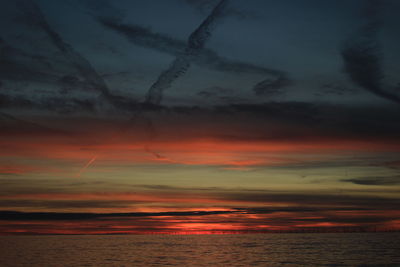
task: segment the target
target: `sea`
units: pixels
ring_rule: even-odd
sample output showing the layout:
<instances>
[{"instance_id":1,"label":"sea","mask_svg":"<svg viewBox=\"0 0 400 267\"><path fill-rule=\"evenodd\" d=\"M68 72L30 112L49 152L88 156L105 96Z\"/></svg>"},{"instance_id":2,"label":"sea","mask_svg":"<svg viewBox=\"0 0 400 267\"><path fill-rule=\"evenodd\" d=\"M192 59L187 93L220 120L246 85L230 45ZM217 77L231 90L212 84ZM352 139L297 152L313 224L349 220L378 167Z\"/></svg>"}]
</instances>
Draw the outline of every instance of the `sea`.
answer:
<instances>
[{"instance_id":1,"label":"sea","mask_svg":"<svg viewBox=\"0 0 400 267\"><path fill-rule=\"evenodd\" d=\"M235 266L400 266L400 233L307 233L251 234L202 235L63 235L29 236L0 236L0 266L96 266Z\"/></svg>"}]
</instances>

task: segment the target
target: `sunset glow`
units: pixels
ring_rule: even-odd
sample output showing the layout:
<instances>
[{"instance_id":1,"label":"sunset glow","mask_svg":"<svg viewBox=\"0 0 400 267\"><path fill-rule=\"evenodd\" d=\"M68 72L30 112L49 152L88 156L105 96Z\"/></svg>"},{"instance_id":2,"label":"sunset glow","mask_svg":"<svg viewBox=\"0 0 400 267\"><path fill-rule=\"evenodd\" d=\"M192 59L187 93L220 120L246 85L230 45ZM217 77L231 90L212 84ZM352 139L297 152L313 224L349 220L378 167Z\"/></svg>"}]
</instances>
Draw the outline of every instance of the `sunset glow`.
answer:
<instances>
[{"instance_id":1,"label":"sunset glow","mask_svg":"<svg viewBox=\"0 0 400 267\"><path fill-rule=\"evenodd\" d=\"M394 1L380 6L372 0L336 1L268 1L202 1L198 0L150 1L76 1L21 0L4 2L1 9L0 64L0 234L235 234L240 233L400 231L400 118L399 69L400 53L396 44L399 20Z\"/></svg>"}]
</instances>

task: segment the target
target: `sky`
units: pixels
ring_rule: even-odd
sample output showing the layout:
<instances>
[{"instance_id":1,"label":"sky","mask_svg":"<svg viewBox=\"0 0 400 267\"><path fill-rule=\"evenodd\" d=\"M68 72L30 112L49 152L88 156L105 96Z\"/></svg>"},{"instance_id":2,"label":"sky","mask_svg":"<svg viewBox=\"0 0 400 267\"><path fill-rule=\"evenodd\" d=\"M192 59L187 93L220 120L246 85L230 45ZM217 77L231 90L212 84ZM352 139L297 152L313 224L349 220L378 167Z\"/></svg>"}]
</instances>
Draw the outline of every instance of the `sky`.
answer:
<instances>
[{"instance_id":1,"label":"sky","mask_svg":"<svg viewBox=\"0 0 400 267\"><path fill-rule=\"evenodd\" d=\"M334 1L296 0L167 0L136 1L126 0L17 0L0 1L0 234L79 234L218 233L304 231L382 231L400 229L400 53L400 33L399 0L340 0Z\"/></svg>"}]
</instances>

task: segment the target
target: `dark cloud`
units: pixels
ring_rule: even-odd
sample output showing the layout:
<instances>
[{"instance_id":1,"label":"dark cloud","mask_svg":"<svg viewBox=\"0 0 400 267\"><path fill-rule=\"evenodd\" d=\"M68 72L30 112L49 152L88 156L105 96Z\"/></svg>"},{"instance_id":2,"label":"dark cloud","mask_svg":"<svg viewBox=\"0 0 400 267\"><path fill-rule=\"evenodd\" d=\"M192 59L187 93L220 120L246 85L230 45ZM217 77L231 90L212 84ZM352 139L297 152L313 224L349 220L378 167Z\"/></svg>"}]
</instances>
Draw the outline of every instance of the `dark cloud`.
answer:
<instances>
[{"instance_id":1,"label":"dark cloud","mask_svg":"<svg viewBox=\"0 0 400 267\"><path fill-rule=\"evenodd\" d=\"M47 21L39 6L32 0L18 0L18 5L24 12L27 22L34 26L36 26L45 32L54 46L64 55L65 59L69 61L83 77L88 85L94 90L99 91L103 98L110 103L114 103L115 98L111 94L109 89L102 77L97 72L88 60L78 52L69 44L65 42L60 34L52 28L52 27Z\"/></svg>"},{"instance_id":2,"label":"dark cloud","mask_svg":"<svg viewBox=\"0 0 400 267\"><path fill-rule=\"evenodd\" d=\"M210 100L214 102L231 103L243 103L249 102L249 100L245 98L237 96L236 95L234 90L229 88L225 88L217 86L213 86L205 89L198 92L197 95L205 99Z\"/></svg>"},{"instance_id":3,"label":"dark cloud","mask_svg":"<svg viewBox=\"0 0 400 267\"><path fill-rule=\"evenodd\" d=\"M91 85L76 75L65 60L56 55L39 56L29 54L20 49L13 47L4 41L0 45L0 79L8 81L7 85L3 87L0 103L1 107L21 108L32 109L30 108L46 109L48 105L50 110L53 111L51 102L55 103L55 99L65 97L65 101L59 101L60 107L59 109L63 109L63 106L69 106L69 109L75 105L77 110L81 109L94 111L94 105L88 105L87 100L76 98L82 97L77 94L75 98L78 104L68 104L68 94L80 92L91 92ZM17 84L23 84L19 90ZM79 105L85 101L87 105Z\"/></svg>"},{"instance_id":4,"label":"dark cloud","mask_svg":"<svg viewBox=\"0 0 400 267\"><path fill-rule=\"evenodd\" d=\"M264 193L260 192L258 193L242 192L230 193L228 192L219 196L221 199L228 200L243 201L259 203L284 203L302 207L351 207L355 209L361 208L362 209L368 208L373 209L391 209L396 210L398 205L400 204L400 199L396 198L388 198L372 196L358 196L338 193L314 194L309 192L299 193L276 193L270 192Z\"/></svg>"},{"instance_id":5,"label":"dark cloud","mask_svg":"<svg viewBox=\"0 0 400 267\"><path fill-rule=\"evenodd\" d=\"M400 161L387 161L389 162L384 162L376 165L380 166L384 166L392 169L400 169Z\"/></svg>"},{"instance_id":6,"label":"dark cloud","mask_svg":"<svg viewBox=\"0 0 400 267\"><path fill-rule=\"evenodd\" d=\"M344 63L345 71L353 82L357 85L376 95L400 104L400 97L398 94L390 92L384 88L383 81L384 75L382 67L382 52L378 37L378 33L382 26L380 13L383 5L383 1L375 0L365 0L366 4L364 11L364 18L366 19L366 23L354 34L346 41L342 48L341 53Z\"/></svg>"},{"instance_id":7,"label":"dark cloud","mask_svg":"<svg viewBox=\"0 0 400 267\"><path fill-rule=\"evenodd\" d=\"M51 111L56 112L62 114L69 113L73 113L77 111L82 112L93 112L95 109L95 104L94 99L84 99L75 97L51 96L46 96L35 98L30 97L22 94L10 95L0 93L0 107L4 108L34 109Z\"/></svg>"},{"instance_id":8,"label":"dark cloud","mask_svg":"<svg viewBox=\"0 0 400 267\"><path fill-rule=\"evenodd\" d=\"M353 88L346 86L340 83L334 82L323 82L325 83L321 84L321 90L314 95L320 96L325 95L335 95L342 96L352 94L354 94L358 91Z\"/></svg>"},{"instance_id":9,"label":"dark cloud","mask_svg":"<svg viewBox=\"0 0 400 267\"><path fill-rule=\"evenodd\" d=\"M362 208L340 207L328 207L306 206L295 206L285 207L274 206L270 207L251 207L235 208L236 210L246 212L244 213L251 214L266 214L286 212L293 213L313 213L322 212L343 211L355 211L355 210L359 211L370 210L367 208Z\"/></svg>"},{"instance_id":10,"label":"dark cloud","mask_svg":"<svg viewBox=\"0 0 400 267\"><path fill-rule=\"evenodd\" d=\"M262 227L265 232L274 231L274 227L289 227L293 231L309 229L327 231L340 227L344 227L350 230L358 230L356 228L381 226L391 222L396 216L387 215L376 210L369 211L354 209L327 210L323 211L304 208L275 210L271 212L254 209L239 209L231 211L209 211L167 212L149 213L145 212L137 213L84 213L32 212L0 211L0 218L2 222L0 232L12 232L19 228L19 224L10 224L6 221L14 222L23 221L25 233L32 231L43 233L56 229L62 233L63 225L55 222L69 221L66 229L73 230L80 230L84 233L100 232L105 233L110 233L122 231L127 234L129 231L142 232L150 231L161 232L181 231L179 224L185 222L186 224L195 223L209 224L207 231L213 231L213 224L226 225L228 229L217 229L221 231L229 231L236 228L245 232L260 231L259 227L268 224L269 228ZM320 223L340 224L338 226L318 228L314 225ZM356 225L354 229L341 225ZM257 217L248 217L249 214L257 214ZM79 225L83 221L91 224ZM273 216L275 211L280 216Z\"/></svg>"},{"instance_id":11,"label":"dark cloud","mask_svg":"<svg viewBox=\"0 0 400 267\"><path fill-rule=\"evenodd\" d=\"M347 182L360 185L400 185L400 176L384 176L380 177L363 177L357 178L343 179L340 181L344 182Z\"/></svg>"},{"instance_id":12,"label":"dark cloud","mask_svg":"<svg viewBox=\"0 0 400 267\"><path fill-rule=\"evenodd\" d=\"M228 88L224 88L216 86L208 88L207 88L197 93L197 95L207 98L211 97L220 96L224 96L229 95L233 93L233 90Z\"/></svg>"},{"instance_id":13,"label":"dark cloud","mask_svg":"<svg viewBox=\"0 0 400 267\"><path fill-rule=\"evenodd\" d=\"M53 209L57 210L70 209L78 209L111 208L126 208L130 205L137 203L134 201L129 201L95 200L30 200L32 199L26 200L22 199L12 200L2 199L0 202L0 207L5 208L9 208L11 207L17 209L33 208L38 209Z\"/></svg>"},{"instance_id":14,"label":"dark cloud","mask_svg":"<svg viewBox=\"0 0 400 267\"><path fill-rule=\"evenodd\" d=\"M270 102L259 104L223 104L206 107L192 106L167 106L148 107L133 100L120 98L118 110L124 111L116 117L111 117L102 122L113 123L116 118L118 122L116 128L127 134L148 131L147 138L149 146L155 138L161 140L172 138L192 138L213 137L232 141L291 140L307 140L314 141L331 140L341 138L348 140L368 140L381 143L382 139L395 140L400 137L400 125L394 122L400 120L400 113L397 106L378 107L360 106L351 107L343 105L309 103L305 102ZM20 94L12 96L5 94L0 94L0 107L9 108L47 110L61 114L72 114L82 112L92 112L96 99L61 96L31 97ZM78 119L69 122L66 126L74 129L80 125ZM121 126L121 120L126 120L125 126ZM94 118L88 121L96 122ZM132 112L137 114L131 117ZM221 99L217 95L215 99Z\"/></svg>"},{"instance_id":15,"label":"dark cloud","mask_svg":"<svg viewBox=\"0 0 400 267\"><path fill-rule=\"evenodd\" d=\"M291 84L290 80L286 77L285 76L281 76L274 80L272 79L267 79L263 81L260 82L253 87L253 89L256 95L264 95L271 96L278 95L283 93L282 88L284 88Z\"/></svg>"},{"instance_id":16,"label":"dark cloud","mask_svg":"<svg viewBox=\"0 0 400 267\"><path fill-rule=\"evenodd\" d=\"M21 220L25 221L30 220L38 220L42 221L57 220L76 220L99 219L103 218L144 217L174 216L204 216L211 215L224 214L235 213L235 211L194 211L172 212L149 212L127 213L71 213L49 212L27 212L5 211L0 211L0 220L10 220L14 221Z\"/></svg>"},{"instance_id":17,"label":"dark cloud","mask_svg":"<svg viewBox=\"0 0 400 267\"><path fill-rule=\"evenodd\" d=\"M12 136L21 135L29 135L27 136L46 134L46 135L50 134L55 135L69 135L69 131L57 129L56 128L43 125L42 124L18 118L3 112L0 112L0 123L1 131L0 135L14 135ZM2 95L0 93L0 99L2 99ZM1 107L1 101L0 104Z\"/></svg>"}]
</instances>

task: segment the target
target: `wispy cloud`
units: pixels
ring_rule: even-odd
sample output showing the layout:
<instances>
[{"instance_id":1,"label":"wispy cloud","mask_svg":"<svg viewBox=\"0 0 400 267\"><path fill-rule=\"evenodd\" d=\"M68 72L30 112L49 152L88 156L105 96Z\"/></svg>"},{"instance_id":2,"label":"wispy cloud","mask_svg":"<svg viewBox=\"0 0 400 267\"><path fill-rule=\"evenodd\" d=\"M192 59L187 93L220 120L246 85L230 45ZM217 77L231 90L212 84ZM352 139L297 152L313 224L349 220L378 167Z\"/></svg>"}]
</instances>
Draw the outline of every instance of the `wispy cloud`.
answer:
<instances>
[{"instance_id":1,"label":"wispy cloud","mask_svg":"<svg viewBox=\"0 0 400 267\"><path fill-rule=\"evenodd\" d=\"M63 39L61 35L56 31L52 27L47 21L39 6L35 2L34 0L18 0L18 5L24 13L27 21L33 25L36 26L45 32L54 46L64 55L65 59L69 61L83 77L92 90L99 91L102 97L111 104L115 99L111 94L109 89L102 77L97 72L88 60Z\"/></svg>"},{"instance_id":2,"label":"wispy cloud","mask_svg":"<svg viewBox=\"0 0 400 267\"><path fill-rule=\"evenodd\" d=\"M382 27L382 17L381 13L383 5L383 1L375 0L365 0L364 14L365 24L344 43L341 53L344 63L345 71L354 83L376 95L394 102L400 103L400 96L385 89L383 82L384 75L382 67L382 50L378 38L378 34Z\"/></svg>"}]
</instances>

